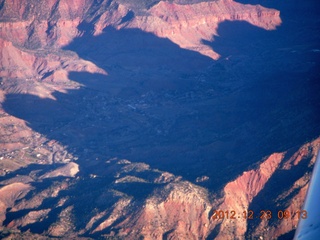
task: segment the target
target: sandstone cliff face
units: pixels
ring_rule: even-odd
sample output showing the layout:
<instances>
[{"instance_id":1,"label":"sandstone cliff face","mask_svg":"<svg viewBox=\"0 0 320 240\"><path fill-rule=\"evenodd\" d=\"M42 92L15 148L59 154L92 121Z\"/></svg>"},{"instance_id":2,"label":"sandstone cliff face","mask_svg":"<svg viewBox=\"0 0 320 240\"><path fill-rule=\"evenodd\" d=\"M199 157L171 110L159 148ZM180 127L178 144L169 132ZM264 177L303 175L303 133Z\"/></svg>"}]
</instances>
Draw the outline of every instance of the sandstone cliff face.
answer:
<instances>
[{"instance_id":1,"label":"sandstone cliff face","mask_svg":"<svg viewBox=\"0 0 320 240\"><path fill-rule=\"evenodd\" d=\"M260 164L259 168L245 172L234 181L227 184L224 189L225 196L224 201L218 208L225 211L233 210L237 213L250 210L251 204L256 196L263 190L266 184L274 179L278 173L279 178L285 181L285 172L294 166L303 168L306 160L309 166L314 163L316 155L320 147L320 142L317 138L315 141L305 144L293 154L283 153L277 153L273 154ZM260 217L260 211L266 211L272 209L273 215L270 221L262 218L260 224L253 234L253 236L261 236L265 238L272 236L276 238L285 233L289 232L296 227L298 222L297 211L301 210L307 190L307 183L310 179L310 172L306 172L301 178L297 177L293 185L289 186L278 196L274 196L275 203L265 202L254 213ZM246 221L229 219L223 219L217 239L227 239L230 235L235 234L244 238L247 228L250 223L250 218ZM284 211L288 211L291 215L286 219L280 219L277 215L279 210ZM295 196L290 199L287 197L291 194ZM281 199L285 203L279 204ZM270 194L275 194L278 192L270 192Z\"/></svg>"},{"instance_id":2,"label":"sandstone cliff face","mask_svg":"<svg viewBox=\"0 0 320 240\"><path fill-rule=\"evenodd\" d=\"M249 237L278 237L296 228L298 220L297 215L292 215L287 219L279 219L275 216L269 221L262 219L253 224L252 220L243 218L242 212L255 208L254 202L261 192L265 190L266 186L274 181L278 172L285 171L292 167L302 167L309 164L308 170L300 179L297 175L296 181L285 189L275 191L274 200L263 206L261 210L272 209L276 212L279 208L293 213L301 209L310 177L310 172L314 163L315 154L320 148L320 138L301 147L295 152L275 153L263 160L259 166L245 172L224 187L222 197L213 196L205 189L166 172L162 172L145 164L113 159L98 167L104 169L104 173L116 173L113 179L99 194L92 198L91 193L86 191L86 181L94 183L105 177L101 175L92 175L86 179L77 178L71 181L67 172L71 173L76 166L68 164L45 175L33 175L33 181L37 182L44 178L62 176L60 183L56 181L41 191L34 189L28 184L19 182L31 181L26 178L16 179L14 184L4 186L1 190L3 213L8 206L12 208L7 214L10 220L3 215L2 220L7 228L12 229L28 227L42 222L57 211L58 215L50 224L48 235L57 237L70 236L77 234L103 234L128 239L135 239L143 235L145 239L205 239L209 236L219 239L233 239L236 235L240 240ZM235 219L223 218L214 218L215 211L235 211L239 217ZM79 208L83 203L73 203L72 199L76 196L74 191L79 192L89 201L87 206ZM136 189L137 183L141 188L142 198L138 195L130 193L131 187ZM33 197L26 200L22 198L30 190ZM45 204L46 199L55 199L50 207ZM154 189L145 196L144 189ZM107 201L111 201L110 207L104 207ZM79 217L83 219L81 224L77 223ZM14 190L8 195L9 188ZM77 224L80 230L75 231Z\"/></svg>"},{"instance_id":3,"label":"sandstone cliff face","mask_svg":"<svg viewBox=\"0 0 320 240\"><path fill-rule=\"evenodd\" d=\"M5 219L5 213L7 208L10 208L14 206L15 201L19 199L24 197L31 189L32 188L29 184L25 184L20 182L16 182L5 186L0 189L0 220L2 223Z\"/></svg>"},{"instance_id":4,"label":"sandstone cliff face","mask_svg":"<svg viewBox=\"0 0 320 240\"><path fill-rule=\"evenodd\" d=\"M4 1L0 14L1 22L0 34L1 58L0 67L5 70L1 72L0 77L35 78L41 79L49 75L56 80L66 79L66 74L62 71L80 71L84 68L83 63L77 63L78 67L74 69L65 68L66 58L50 53L53 49L57 49L71 43L74 38L82 36L86 25L92 25L92 30L93 35L99 35L105 27L111 26L117 29L134 28L153 33L158 37L167 38L181 47L195 51L214 59L218 59L219 55L202 41L211 41L216 34L219 23L228 20L246 21L254 25L271 31L281 24L281 20L279 16L279 11L258 6L244 5L228 0L222 0L211 2L205 2L188 5L182 5L161 1L149 9L142 9L136 13L130 9L130 4L105 1L98 3L92 0L72 1L58 1L50 0L39 3L35 0L27 3L23 1ZM76 57L71 57L71 61L80 62ZM41 49L42 51L34 52Z\"/></svg>"},{"instance_id":5,"label":"sandstone cliff face","mask_svg":"<svg viewBox=\"0 0 320 240\"><path fill-rule=\"evenodd\" d=\"M279 11L264 8L260 6L243 5L229 0L221 0L223 1L205 2L189 5L181 5L162 1L148 10L149 15L145 16L137 16L133 21L128 24L128 27L134 27L139 28L145 31L151 32L160 37L169 39L181 47L195 51L214 59L218 59L219 55L213 51L210 47L205 45L202 41L211 41L217 33L219 23L226 21L246 21L254 25L271 31L281 24L280 14Z\"/></svg>"},{"instance_id":6,"label":"sandstone cliff face","mask_svg":"<svg viewBox=\"0 0 320 240\"><path fill-rule=\"evenodd\" d=\"M261 192L267 183L273 182L276 172L283 171L290 161L294 161L299 162L302 158L310 164L313 162L317 152L320 148L320 138L303 146L295 154L279 153L273 154L265 159L258 167L244 173L236 179L225 186L223 191L225 195L221 198L209 198L208 192L204 189L200 188L195 185L185 182L170 183L162 189L154 193L152 197L146 200L143 206L140 210L129 217L120 225L122 229L121 235L125 235L126 237L143 235L148 239L163 239L163 237L170 239L206 239L213 230L217 227L215 239L234 239L235 236L240 239L246 239L248 225L252 226L252 220L243 218L243 211L248 211L253 207L252 203L257 195ZM292 213L299 211L302 207L307 187L307 183L310 179L310 173L311 167L308 172L287 189L283 189L279 196L274 196L275 201L281 199L285 201L279 206L279 201L265 203L261 210L273 209L273 218L269 221L261 219L254 231L250 233L247 237L261 237L270 238L270 236L276 238L296 228L298 220L297 215L292 215L287 219L279 219L276 212L280 210ZM220 219L213 216L215 210L230 211L236 211L236 219L224 217ZM255 212L255 217L260 216L260 212ZM288 194L294 194L294 197L288 198Z\"/></svg>"},{"instance_id":7,"label":"sandstone cliff face","mask_svg":"<svg viewBox=\"0 0 320 240\"><path fill-rule=\"evenodd\" d=\"M211 204L208 198L208 194L205 189L200 188L188 182L181 181L176 183L171 183L153 194L153 196L147 199L139 212L131 216L125 226L126 231L124 231L120 234L124 234L133 239L140 235L144 236L147 239L161 239L165 238L170 239L205 239L210 232L210 218ZM136 234L131 235L132 231Z\"/></svg>"},{"instance_id":8,"label":"sandstone cliff face","mask_svg":"<svg viewBox=\"0 0 320 240\"><path fill-rule=\"evenodd\" d=\"M224 203L220 206L222 211L234 211L237 213L241 213L248 210L249 206L253 199L264 187L266 183L273 174L278 167L282 159L284 154L273 154L260 165L258 169L251 170L244 173L234 181L227 184L224 189L225 196ZM218 239L225 239L229 237L231 231L238 236L244 236L247 230L247 222L242 220L238 221L229 219L224 219L221 225L220 231L221 231L217 238Z\"/></svg>"},{"instance_id":9,"label":"sandstone cliff face","mask_svg":"<svg viewBox=\"0 0 320 240\"><path fill-rule=\"evenodd\" d=\"M154 92L150 91L133 104L128 99L112 98L109 105L102 103L107 94L101 98L98 93L103 90L97 86L86 95L84 91L86 86L70 81L72 73L85 72L89 82L95 76L108 76L107 68L121 73L119 78L153 78L148 69L141 74L141 69L135 65L130 69L114 64L105 68L89 58L83 59L77 53L63 48L81 37L101 35L108 26L117 31L136 29L170 41L181 48L193 51L217 61L219 54L204 42L217 38L219 24L225 21L244 21L266 30L273 30L281 24L280 11L256 5L244 5L231 0L205 1L194 0L186 1L158 1L142 2L138 8L133 1L55 0L38 1L6 0L0 4L0 104L4 103L7 96L30 96L30 108L45 99L44 107L52 105L59 97L79 91L82 95L74 101L84 101L88 98L95 102L102 102L92 107L96 114L83 113L79 121L75 112L68 117L75 120L45 131L46 135L32 129L32 123L9 114L0 106L1 151L0 162L0 206L1 238L37 238L58 237L72 239L103 237L134 239L142 237L146 239L224 239L266 237L278 237L295 229L298 220L295 214L284 220L274 218L269 221L264 219L253 221L242 218L242 212L253 209L257 213L264 209L296 211L302 207L315 157L320 147L319 138L299 148L267 156L257 167L252 167L224 185L219 196L203 187L210 178L201 174L192 182L171 172L156 169L147 164L114 158L107 161L99 159L95 154L97 143L89 137L95 131L102 131L110 122L117 126L108 132L108 137L125 135L124 141L109 144L109 139L98 140L107 143L103 150L104 156L117 146L119 153L128 148L127 143L136 141L140 132L130 129L130 123L141 125L160 138L167 136L172 114L168 114L167 121L159 123L156 112L159 103ZM73 136L72 142L84 138L87 142L80 159L72 147L59 142L56 131L66 138ZM194 99L198 97L210 102L206 96L216 94L220 89L205 89L205 95L195 96L196 88L180 97L182 102L188 97ZM130 111L123 127L117 118L113 123L109 115L100 114L101 110L108 113L112 111L126 114ZM273 186L291 171L297 171L288 184L273 191ZM237 212L237 219L217 218L215 214L217 210ZM172 107L175 96L159 93L170 99L165 105L168 112L181 112ZM144 101L148 97L157 104L149 116L143 111L150 106ZM102 118L98 129L92 124L88 129L84 123L93 118ZM173 72L160 65L159 69L166 74L160 76L171 76ZM275 193L266 204L260 196ZM55 105L68 107L69 98ZM178 147L171 151L173 155L186 149ZM220 69L218 74L228 71L228 64ZM199 78L196 85L204 84L205 80ZM123 89L130 93L130 82L126 82L127 89ZM223 116L217 115L217 121L224 122ZM125 131L134 131L128 139ZM198 111L188 111L188 118ZM42 122L41 113L35 121ZM88 105L80 104L91 110L90 101ZM159 148L157 154L167 150ZM167 86L174 86L168 79ZM129 151L136 151L134 144ZM175 122L170 131L177 127ZM120 102L120 108L113 107ZM150 121L156 121L155 127Z\"/></svg>"},{"instance_id":10,"label":"sandstone cliff face","mask_svg":"<svg viewBox=\"0 0 320 240\"><path fill-rule=\"evenodd\" d=\"M42 1L40 4L37 0L26 3L23 1L4 1L3 6L0 11L1 25L0 32L1 60L0 65L2 69L0 77L21 78L31 78L40 80L49 75L51 79L60 80L65 80L67 76L67 71L74 70L80 71L86 68L92 68L92 63L84 63L74 55L66 53L57 52L58 49L70 43L75 37L79 36L84 32L78 29L79 25L88 21L91 19L101 15L100 11L106 11L111 13L116 12L115 14L121 19L121 10L118 15L118 6L116 3L108 4L108 1L103 1L100 5L96 6L94 1L56 1ZM70 65L69 61L74 62L73 69L66 67ZM113 19L107 18L108 24L113 25ZM95 67L94 71L102 72ZM107 11L106 5L110 5ZM116 22L121 20L117 19ZM90 14L90 17L86 17Z\"/></svg>"}]
</instances>

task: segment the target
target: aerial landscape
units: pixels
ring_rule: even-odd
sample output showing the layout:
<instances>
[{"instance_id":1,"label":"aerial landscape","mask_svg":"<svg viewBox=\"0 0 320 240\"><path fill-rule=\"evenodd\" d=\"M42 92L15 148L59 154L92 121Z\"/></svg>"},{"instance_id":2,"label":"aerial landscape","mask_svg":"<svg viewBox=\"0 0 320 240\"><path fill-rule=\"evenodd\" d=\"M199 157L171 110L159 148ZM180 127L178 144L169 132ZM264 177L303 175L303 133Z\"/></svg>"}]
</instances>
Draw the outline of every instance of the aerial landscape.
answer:
<instances>
[{"instance_id":1,"label":"aerial landscape","mask_svg":"<svg viewBox=\"0 0 320 240\"><path fill-rule=\"evenodd\" d=\"M303 205L320 144L320 1L311 0L146 0L0 0L0 239L240 239L293 239L299 220L308 217Z\"/></svg>"}]
</instances>

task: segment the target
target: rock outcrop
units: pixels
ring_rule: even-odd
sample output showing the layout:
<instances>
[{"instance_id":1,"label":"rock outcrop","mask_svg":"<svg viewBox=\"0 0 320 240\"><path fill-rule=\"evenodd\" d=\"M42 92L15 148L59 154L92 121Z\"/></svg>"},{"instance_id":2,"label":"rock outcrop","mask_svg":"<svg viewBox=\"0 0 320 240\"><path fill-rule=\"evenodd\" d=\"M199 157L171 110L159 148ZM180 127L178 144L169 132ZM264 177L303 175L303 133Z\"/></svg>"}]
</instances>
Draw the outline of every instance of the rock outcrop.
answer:
<instances>
[{"instance_id":1,"label":"rock outcrop","mask_svg":"<svg viewBox=\"0 0 320 240\"><path fill-rule=\"evenodd\" d=\"M233 211L237 212L236 217L244 211L248 211L249 205L252 201L255 196L262 190L267 182L274 173L283 158L284 154L282 153L279 154L275 153L269 157L260 165L258 169L254 169L244 173L234 181L229 183L225 186L224 191L225 196L224 203L220 206L219 210L226 211ZM229 238L230 234L234 234L238 236L244 236L247 230L247 226L248 222L242 219L238 221L237 220L225 218L221 224L220 233L218 236L218 239L224 239Z\"/></svg>"},{"instance_id":2,"label":"rock outcrop","mask_svg":"<svg viewBox=\"0 0 320 240\"><path fill-rule=\"evenodd\" d=\"M11 184L4 186L0 189L0 220L1 224L5 219L5 215L7 208L12 208L17 200L23 198L32 188L29 184L19 183L21 182L16 182Z\"/></svg>"},{"instance_id":3,"label":"rock outcrop","mask_svg":"<svg viewBox=\"0 0 320 240\"><path fill-rule=\"evenodd\" d=\"M151 32L160 37L169 39L181 47L195 51L214 59L218 59L219 55L202 42L207 41L212 41L217 32L219 23L226 21L246 21L254 25L271 31L281 24L280 13L273 9L267 9L261 6L244 5L230 0L220 0L216 1L203 2L189 5L181 5L162 1L148 10L148 16L138 16L129 23L127 27L139 28L147 32Z\"/></svg>"},{"instance_id":4,"label":"rock outcrop","mask_svg":"<svg viewBox=\"0 0 320 240\"><path fill-rule=\"evenodd\" d=\"M171 174L167 181L160 176L169 176L169 173L163 172L141 163L132 163L127 160L114 160L107 161L106 166L98 165L106 173L116 173L111 181L101 175L91 175L86 179L77 178L70 181L72 169L77 169L76 164L70 163L42 176L33 176L34 181L38 182L45 178L57 176L63 177L60 183L53 181L51 185L41 191L32 187L28 184L16 182L1 188L2 209L5 214L7 207L12 209L6 213L10 220L6 219L3 213L2 220L8 229L22 228L43 222L47 215L57 214L57 218L49 224L49 235L59 237L67 234L103 234L129 239L135 239L143 235L145 239L205 239L209 236L214 236L218 239L231 239L235 236L245 240L245 236L254 237L278 237L296 228L298 220L297 214L281 219L276 216L278 209L294 213L301 209L303 203L316 153L320 148L320 138L314 141L306 144L294 152L275 153L263 160L259 166L243 173L233 181L227 183L223 189L222 197L210 194L206 189L191 183ZM295 175L296 181L291 185L287 185L284 189L274 186L274 196L262 210L272 209L274 215L272 219L260 219L256 221L243 217L243 211L254 209L255 216L259 215L255 201L259 198L260 193L269 189L277 178L294 167L303 169L306 165L308 170L300 177ZM93 197L91 192L87 192L87 186L102 180L108 184ZM82 207L82 202L74 203L72 200L76 193L89 200L87 207ZM217 211L234 211L236 218L222 217L217 217ZM50 198L54 199L54 204L49 207L43 202ZM34 196L26 200L22 199L28 191ZM137 189L137 185L141 186L139 192L133 192L129 189ZM108 201L111 205L107 208L103 207ZM75 231L76 224L80 227L79 232ZM78 217L83 218L79 226Z\"/></svg>"},{"instance_id":5,"label":"rock outcrop","mask_svg":"<svg viewBox=\"0 0 320 240\"><path fill-rule=\"evenodd\" d=\"M221 219L222 221L217 239L227 239L233 235L244 237L251 220L247 219L243 220L243 211L252 213L254 218L258 217L261 221L255 231L251 236L263 237L267 238L271 236L275 238L296 228L299 219L297 212L301 210L308 185L307 183L310 179L310 173L311 169L306 173L302 170L307 162L309 167L314 164L315 159L320 148L320 139L317 139L312 142L304 145L293 154L288 152L280 153L274 153L261 163L258 168L245 172L234 181L227 184L224 188L225 195L223 203L219 206L219 210L226 211L235 211L237 219L233 219L225 217ZM263 190L265 190L266 184L269 183L268 188L276 189L276 186L269 186L275 183L279 184L278 180L285 181L286 172L294 167L301 168L300 174L304 173L302 177L295 176L296 181L286 189L282 189L277 197L277 191L269 192L275 194L274 198L274 202L259 202L260 206L253 210L251 208L255 198ZM261 211L271 211L273 215L271 219L266 219L261 215ZM278 211L286 211L291 214L286 218L282 218L278 216ZM272 180L276 177L277 181Z\"/></svg>"},{"instance_id":6,"label":"rock outcrop","mask_svg":"<svg viewBox=\"0 0 320 240\"><path fill-rule=\"evenodd\" d=\"M60 176L69 177L75 177L75 176L79 171L79 165L73 162L70 162L65 165L54 170L44 174L45 175L40 176L40 179L56 177Z\"/></svg>"},{"instance_id":7,"label":"rock outcrop","mask_svg":"<svg viewBox=\"0 0 320 240\"><path fill-rule=\"evenodd\" d=\"M280 11L256 5L243 4L230 0L205 1L193 0L158 1L104 0L49 0L41 1L5 0L0 3L0 155L0 238L44 239L51 238L86 239L99 237L127 239L220 239L278 237L295 229L298 221L296 212L301 209L316 156L320 148L320 138L286 152L273 153L228 182L224 182L219 194L205 187L213 178L202 171L192 180L171 171L157 169L150 164L118 158L111 158L112 154L124 155L142 149L139 156L159 155L168 150L166 144L168 134L179 126L177 119L192 119L191 124L211 126L210 117L198 122L198 109L179 105L187 98L204 100L206 107L219 103L212 96L222 89L226 89L227 94L238 94L239 85L230 87L220 83L207 90L202 73L197 76L195 87L183 86L192 89L179 95L169 91L156 93L151 89L158 84L148 70L141 71L139 63L133 66L119 66L113 55L97 61L65 48L88 36L97 39L108 27L116 32L137 30L169 42L178 49L185 49L213 62L221 57L207 44L217 37L219 24L225 21L243 21L265 30L274 30L281 24ZM98 85L87 91L85 84L73 82L71 76L84 72L85 81L95 81L94 77L108 76L108 70L120 73L110 85L118 95L112 96ZM267 208L275 214L280 210L292 213L288 218L256 219L243 218L243 211L256 213ZM159 78L174 75L170 79L161 79L161 83L170 89L175 83L169 81L180 78L186 83L193 77L184 72L175 75L164 66L156 66L163 74ZM219 134L219 129L208 133L218 136L213 143L209 140L203 144L225 151L229 148L220 144L221 139L228 138L230 132ZM141 131L146 129L147 133L165 142L164 146L160 146L148 139L140 143ZM130 80L123 85L122 79L151 78L151 83L139 82L137 89L131 89ZM229 71L229 63L218 62L215 74L223 74ZM186 150L185 146L179 144L168 151L175 156ZM183 137L195 136L199 138L207 133L187 130ZM224 116L219 110L215 117L217 124L223 126ZM203 167L200 160L189 168L197 171ZM219 211L234 213L236 217L218 216ZM109 57L116 63L106 67L102 64ZM140 96L134 103L129 102L130 94ZM170 100L164 103L158 102L158 94ZM14 99L20 96L25 97L21 106ZM165 106L166 112L157 113L160 104ZM19 114L9 113L8 106L16 109ZM290 179L282 186L276 184L285 178ZM102 141L103 148L97 155L98 143ZM55 123L51 125L41 122L44 118ZM12 100L11 105L4 106L7 97ZM147 112L149 102L154 103L154 108ZM140 88L145 84L148 91L141 93ZM121 57L119 61L138 61ZM264 201L264 197L271 192L273 196ZM67 121L54 115L68 116ZM148 144L154 147L155 151L150 153ZM201 87L202 95L194 94ZM166 115L164 122L157 115ZM252 164L260 159L249 159ZM113 124L114 128L105 128L109 124ZM79 140L86 144L73 144ZM247 134L244 126L240 132ZM128 99L117 97L124 94ZM73 106L77 111L68 111ZM140 54L140 48L133 53ZM83 113L79 106L86 108ZM39 109L34 107L41 102ZM237 108L236 104L229 111ZM232 77L237 78L237 72ZM178 103L172 104L178 98ZM96 118L100 121L90 121Z\"/></svg>"},{"instance_id":8,"label":"rock outcrop","mask_svg":"<svg viewBox=\"0 0 320 240\"><path fill-rule=\"evenodd\" d=\"M111 26L117 29L135 28L152 33L159 37L169 39L183 48L195 51L214 59L220 58L218 54L203 42L212 40L217 33L218 24L224 21L246 21L256 26L271 31L281 24L279 11L265 8L261 6L245 5L229 0L222 0L196 3L189 5L183 5L161 1L150 8L135 10L130 9L130 4L125 1L121 3L105 0L98 3L92 0L72 1L62 1L48 0L40 3L33 1L26 3L22 1L4 1L0 13L1 25L0 32L0 67L5 70L1 72L0 77L33 78L43 79L50 76L50 79L60 80L66 78L66 71L82 71L86 68L91 68L93 72L101 72L101 69L94 68L87 62L82 62L75 56L70 56L66 53L56 53L58 49L71 43L73 39L80 36L89 31L94 35L99 35L105 27ZM70 68L68 61L75 62L74 67Z\"/></svg>"}]
</instances>

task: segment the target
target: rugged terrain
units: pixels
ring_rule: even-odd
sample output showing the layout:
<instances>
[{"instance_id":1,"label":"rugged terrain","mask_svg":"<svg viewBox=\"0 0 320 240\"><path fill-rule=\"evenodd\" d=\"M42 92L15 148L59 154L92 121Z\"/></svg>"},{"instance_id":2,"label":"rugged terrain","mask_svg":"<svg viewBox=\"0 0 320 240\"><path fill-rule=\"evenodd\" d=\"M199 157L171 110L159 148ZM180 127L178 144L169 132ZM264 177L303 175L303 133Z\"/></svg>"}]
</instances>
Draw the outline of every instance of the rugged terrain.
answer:
<instances>
[{"instance_id":1,"label":"rugged terrain","mask_svg":"<svg viewBox=\"0 0 320 240\"><path fill-rule=\"evenodd\" d=\"M301 4L262 0L249 4L226 0L209 1L191 0L158 1L108 0L49 0L43 1L1 0L0 5L0 103L0 207L1 239L43 239L59 237L67 239L140 239L210 239L291 238L296 227L316 155L320 148L319 79L320 52L318 27L319 21L316 0ZM283 219L277 218L278 211L289 211L290 217ZM260 212L270 210L273 216L268 220ZM247 215L254 212L254 219L244 218L244 210ZM217 211L227 211L230 215L219 216Z\"/></svg>"},{"instance_id":2,"label":"rugged terrain","mask_svg":"<svg viewBox=\"0 0 320 240\"><path fill-rule=\"evenodd\" d=\"M97 173L84 176L80 173L76 163L68 163L42 174L46 167L39 168L36 174L21 174L1 181L1 204L3 211L2 219L3 223L2 237L14 238L22 235L28 228L32 232L48 236L70 238L78 235L94 238L101 236L109 237L116 236L128 239L137 239L142 236L146 239L204 239L208 238L223 239L232 239L236 236L240 239L245 239L246 235L250 237L276 238L295 229L299 218L298 212L302 207L303 202L315 157L320 148L320 138L297 149L291 149L286 152L273 154L264 160L256 167L243 173L223 188L221 195L213 194L204 188L185 180L180 176L154 169L143 163L133 163L127 160L110 159L104 162L97 162L91 166ZM215 211L235 211L236 219L214 217ZM273 217L269 220L257 218L261 216L260 210L268 210L260 206L267 206L269 210L273 212ZM256 214L254 219L247 219L243 218L243 211L250 210ZM290 184L285 183L285 191L279 191L278 184L286 178L290 178ZM277 215L279 211L287 211L291 214L289 218L279 219ZM257 223L252 226L251 222Z\"/></svg>"}]
</instances>

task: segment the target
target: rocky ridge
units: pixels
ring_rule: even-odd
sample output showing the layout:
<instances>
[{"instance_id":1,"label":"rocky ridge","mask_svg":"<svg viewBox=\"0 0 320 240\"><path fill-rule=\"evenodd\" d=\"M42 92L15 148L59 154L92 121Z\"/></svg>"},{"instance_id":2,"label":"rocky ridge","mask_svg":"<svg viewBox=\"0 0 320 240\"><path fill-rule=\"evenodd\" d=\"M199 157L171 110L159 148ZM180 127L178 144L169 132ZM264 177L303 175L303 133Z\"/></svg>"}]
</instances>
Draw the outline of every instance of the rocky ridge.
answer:
<instances>
[{"instance_id":1,"label":"rocky ridge","mask_svg":"<svg viewBox=\"0 0 320 240\"><path fill-rule=\"evenodd\" d=\"M86 215L84 222L80 224L73 220L82 216L74 208L80 207L69 201L73 198L72 191L79 191L77 186L86 188L86 182L99 184L99 179L104 179L106 184L106 176L98 175L90 175L87 179L63 174L68 164L55 170L55 174L45 176L53 180L49 186L40 191L31 187L24 178L10 185L3 186L0 191L3 192L10 188L17 189L10 194L10 201L2 199L3 209L11 208L3 216L4 226L8 229L22 229L29 228L42 222L49 216L56 215L55 219L44 233L50 236L62 237L66 234L74 235L78 234L90 237L91 234L102 234L106 236L116 236L127 239L135 239L141 235L146 239L161 239L165 238L184 239L205 239L209 236L215 235L216 239L232 239L234 235L241 239L245 239L248 226L252 226L249 219L242 219L215 218L215 211L234 211L241 213L253 207L255 199L268 183L272 182L278 172L287 171L294 167L302 168L306 165L309 170L301 177L297 176L293 185L281 190L281 194L274 196L274 202L268 202L268 209L280 209L294 212L301 209L309 180L311 171L317 152L320 148L320 138L306 144L297 150L273 154L261 162L257 167L245 172L224 187L221 198L209 193L206 189L184 180L167 172L163 172L141 163L132 163L127 160L111 159L98 168L104 168L104 173L115 173L114 177L94 199L90 197L90 192L84 192L84 197L90 201L90 206L85 207ZM252 237L269 237L271 232L275 238L294 229L298 221L297 215L293 215L286 219L261 220L250 233ZM137 183L147 189L151 187L151 191L147 194L142 191L140 196L130 191ZM44 177L37 175L32 178L32 183L41 182ZM45 205L45 200L51 198L55 199L51 207ZM62 179L58 182L53 179L61 170ZM28 191L32 197L28 199L22 199ZM119 181L127 176L132 176L125 181ZM102 207L106 204L111 204L109 208ZM112 199L110 203L105 202L107 198ZM8 194L0 194L4 196L8 199ZM280 206L278 199L282 199ZM67 194L62 194L65 190Z\"/></svg>"},{"instance_id":2,"label":"rocky ridge","mask_svg":"<svg viewBox=\"0 0 320 240\"><path fill-rule=\"evenodd\" d=\"M61 237L67 239L74 239L103 237L110 238L137 239L142 236L146 239L233 239L235 235L240 239L259 237L280 236L294 230L298 220L296 214L287 219L276 219L256 221L241 219L215 218L215 210L242 212L253 208L256 213L263 209L296 211L301 208L316 155L319 149L319 138L296 149L291 149L286 152L272 154L261 161L259 165L248 169L223 187L220 194L214 194L200 184L210 178L203 176L192 182L170 172L156 169L147 164L117 158L106 160L89 161L80 159L63 143L35 131L28 122L11 115L1 108L0 117L1 136L0 219L2 223L0 236L4 239L20 238L24 239ZM73 51L62 48L85 35L100 36L108 26L117 30L138 29L169 40L182 48L191 50L213 59L218 59L220 55L204 43L217 37L217 26L224 21L244 21L267 30L272 30L281 24L280 12L257 5L245 5L230 0L208 1L153 1L135 9L130 1L96 1L90 0L68 1L16 1L2 1L0 9L0 76L1 80L0 101L4 102L9 94L28 94L55 101L59 93L66 94L74 90L82 89L78 83L70 81L70 72L84 72L108 76L107 71L93 61L86 60ZM288 184L281 188L268 203L261 201L261 194L274 190L271 186L289 175L293 178ZM128 103L121 111L141 111L147 104L139 102L135 104ZM295 176L290 175L291 171L300 173Z\"/></svg>"},{"instance_id":3,"label":"rocky ridge","mask_svg":"<svg viewBox=\"0 0 320 240\"><path fill-rule=\"evenodd\" d=\"M90 26L93 35L99 35L108 25L117 29L132 28L150 32L161 38L167 38L181 47L195 51L214 59L220 58L218 54L202 42L212 40L217 31L219 23L228 20L246 21L256 26L269 30L274 29L281 24L279 11L265 8L261 6L243 5L230 0L224 0L196 3L189 5L182 5L161 1L148 9L143 9L136 13L130 9L130 4L107 0L96 2L92 0L84 1L47 1L37 2L30 0L27 4L22 1L4 1L0 13L1 24L0 33L1 59L0 66L3 70L0 77L13 77L18 78L23 77L41 79L59 80L66 79L68 71L75 71L104 72L91 63L83 61L70 52L59 52L58 49L71 43L74 38L81 36L87 31L86 26ZM201 15L197 14L201 11Z\"/></svg>"}]
</instances>

